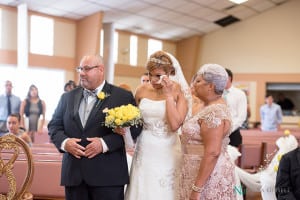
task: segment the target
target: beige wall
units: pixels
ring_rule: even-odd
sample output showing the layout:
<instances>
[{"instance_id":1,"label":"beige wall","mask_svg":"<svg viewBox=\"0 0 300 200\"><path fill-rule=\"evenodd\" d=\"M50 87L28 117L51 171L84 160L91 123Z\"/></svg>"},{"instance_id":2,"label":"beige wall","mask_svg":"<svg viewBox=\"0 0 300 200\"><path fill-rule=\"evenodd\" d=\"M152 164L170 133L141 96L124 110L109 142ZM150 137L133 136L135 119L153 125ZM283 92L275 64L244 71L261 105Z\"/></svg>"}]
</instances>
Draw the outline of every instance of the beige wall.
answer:
<instances>
[{"instance_id":1,"label":"beige wall","mask_svg":"<svg viewBox=\"0 0 300 200\"><path fill-rule=\"evenodd\" d=\"M194 36L177 42L177 57L183 69L184 75L189 83L193 76L196 72L199 67L198 66L198 58L201 41L202 38L199 36Z\"/></svg>"},{"instance_id":2,"label":"beige wall","mask_svg":"<svg viewBox=\"0 0 300 200\"><path fill-rule=\"evenodd\" d=\"M132 87L130 88L136 88L140 83L140 77L145 71L146 73L145 65L147 61L148 45L148 40L150 37L143 35L135 34L138 38L138 57L137 66L130 66L130 37L132 33L118 30L119 39L118 42L118 62L115 66L115 75L114 82L117 86L122 83L126 83ZM162 41L163 50L167 51L171 53L176 56L176 50L177 46L175 42L167 41Z\"/></svg>"},{"instance_id":3,"label":"beige wall","mask_svg":"<svg viewBox=\"0 0 300 200\"><path fill-rule=\"evenodd\" d=\"M207 35L203 37L203 43L201 51L201 64L215 62L230 68L236 73L300 73L300 62L299 58L300 54L300 42L299 38L300 34L300 14L300 1L296 0L292 0L284 4L262 14L245 21L234 24L228 27Z\"/></svg>"},{"instance_id":4,"label":"beige wall","mask_svg":"<svg viewBox=\"0 0 300 200\"><path fill-rule=\"evenodd\" d=\"M130 33L126 32L119 32L118 37L118 64L130 65Z\"/></svg>"},{"instance_id":5,"label":"beige wall","mask_svg":"<svg viewBox=\"0 0 300 200\"><path fill-rule=\"evenodd\" d=\"M100 12L84 18L82 19L77 22L76 31L77 35L76 40L76 63L80 64L79 63L81 59L84 55L91 54L95 54L100 52L100 34L102 27L102 17L103 13Z\"/></svg>"},{"instance_id":6,"label":"beige wall","mask_svg":"<svg viewBox=\"0 0 300 200\"><path fill-rule=\"evenodd\" d=\"M17 50L17 14L14 9L10 9L6 10L7 9L2 9L2 29L1 27L2 35L1 41L2 43L2 48L0 49L13 50Z\"/></svg>"},{"instance_id":7,"label":"beige wall","mask_svg":"<svg viewBox=\"0 0 300 200\"><path fill-rule=\"evenodd\" d=\"M141 67L145 66L147 59L147 54L148 42L148 38L144 37L138 37L138 58L137 65L139 66L143 66Z\"/></svg>"},{"instance_id":8,"label":"beige wall","mask_svg":"<svg viewBox=\"0 0 300 200\"><path fill-rule=\"evenodd\" d=\"M50 17L54 19L54 56L48 56L33 54L29 53L29 57L28 59L30 67L46 67L60 69L66 69L66 81L70 79L74 79L75 73L74 69L76 54L75 56L76 44L76 21L67 19L49 16L34 12L29 11L29 15L28 19L30 24L30 16L34 14L47 17ZM2 10L2 36L1 40L2 44L2 48L0 50L0 63L7 64L17 65L17 9L12 7L5 6L1 6ZM29 33L30 35L30 29L28 29ZM28 43L28 44L30 48L30 43Z\"/></svg>"},{"instance_id":9,"label":"beige wall","mask_svg":"<svg viewBox=\"0 0 300 200\"><path fill-rule=\"evenodd\" d=\"M70 23L58 21L56 21L54 25L54 38L55 36L54 45L54 55L75 58L76 56L76 51L75 53L76 47L76 23Z\"/></svg>"},{"instance_id":10,"label":"beige wall","mask_svg":"<svg viewBox=\"0 0 300 200\"><path fill-rule=\"evenodd\" d=\"M229 68L234 72L234 81L245 81L253 84L251 96L252 113L256 114L250 119L257 122L260 119L259 114L259 108L264 102L264 98L266 91L266 83L279 82L294 82L299 83L300 79L300 62L299 58L300 54L300 42L299 38L300 34L300 11L300 1L296 0L292 0L284 4L255 17L249 19L232 25L204 36L203 39L199 45L201 48L199 56L199 64L210 63L217 63Z\"/></svg>"}]
</instances>

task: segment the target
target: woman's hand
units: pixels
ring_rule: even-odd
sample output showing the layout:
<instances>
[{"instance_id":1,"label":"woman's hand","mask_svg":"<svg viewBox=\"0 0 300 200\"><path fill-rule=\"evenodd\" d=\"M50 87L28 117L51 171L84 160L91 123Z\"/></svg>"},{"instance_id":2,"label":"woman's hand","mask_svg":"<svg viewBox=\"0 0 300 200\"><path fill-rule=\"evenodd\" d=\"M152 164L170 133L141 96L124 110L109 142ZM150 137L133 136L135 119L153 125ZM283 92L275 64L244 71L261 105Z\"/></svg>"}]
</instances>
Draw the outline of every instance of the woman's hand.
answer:
<instances>
[{"instance_id":1,"label":"woman's hand","mask_svg":"<svg viewBox=\"0 0 300 200\"><path fill-rule=\"evenodd\" d=\"M118 134L123 136L124 134L125 136L126 131L126 127L117 127L113 129L114 132Z\"/></svg>"},{"instance_id":2,"label":"woman's hand","mask_svg":"<svg viewBox=\"0 0 300 200\"><path fill-rule=\"evenodd\" d=\"M169 77L165 76L162 79L161 84L163 87L162 89L164 94L166 94L166 96L173 96L173 81L170 80Z\"/></svg>"},{"instance_id":3,"label":"woman's hand","mask_svg":"<svg viewBox=\"0 0 300 200\"><path fill-rule=\"evenodd\" d=\"M201 193L195 192L196 191L192 191L190 197L190 199L188 200L200 200Z\"/></svg>"}]
</instances>

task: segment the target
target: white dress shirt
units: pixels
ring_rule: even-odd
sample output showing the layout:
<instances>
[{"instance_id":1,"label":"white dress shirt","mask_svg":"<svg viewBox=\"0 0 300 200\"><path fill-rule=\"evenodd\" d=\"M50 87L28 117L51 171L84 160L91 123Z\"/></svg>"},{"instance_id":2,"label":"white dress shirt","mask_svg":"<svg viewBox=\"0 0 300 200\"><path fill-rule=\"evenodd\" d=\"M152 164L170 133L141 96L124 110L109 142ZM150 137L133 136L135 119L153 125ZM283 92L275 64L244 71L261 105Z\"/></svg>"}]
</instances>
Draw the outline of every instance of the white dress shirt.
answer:
<instances>
[{"instance_id":1,"label":"white dress shirt","mask_svg":"<svg viewBox=\"0 0 300 200\"><path fill-rule=\"evenodd\" d=\"M232 131L234 131L239 128L240 128L243 123L246 119L247 115L247 98L245 94L242 90L237 88L233 86L231 86L228 90L224 90L223 96L227 103L227 104L229 107L232 119Z\"/></svg>"},{"instance_id":2,"label":"white dress shirt","mask_svg":"<svg viewBox=\"0 0 300 200\"><path fill-rule=\"evenodd\" d=\"M104 153L108 151L109 150L107 145L103 139L101 138L99 138L100 141L102 145L102 152ZM105 81L103 81L103 83L94 90L96 90L96 94L98 94L98 92L102 91L103 87L104 87ZM64 140L61 145L61 148L64 152L65 150L65 145L67 141L70 138L68 138ZM98 98L96 97L89 96L88 99L88 104L92 102L93 100L93 98Z\"/></svg>"}]
</instances>

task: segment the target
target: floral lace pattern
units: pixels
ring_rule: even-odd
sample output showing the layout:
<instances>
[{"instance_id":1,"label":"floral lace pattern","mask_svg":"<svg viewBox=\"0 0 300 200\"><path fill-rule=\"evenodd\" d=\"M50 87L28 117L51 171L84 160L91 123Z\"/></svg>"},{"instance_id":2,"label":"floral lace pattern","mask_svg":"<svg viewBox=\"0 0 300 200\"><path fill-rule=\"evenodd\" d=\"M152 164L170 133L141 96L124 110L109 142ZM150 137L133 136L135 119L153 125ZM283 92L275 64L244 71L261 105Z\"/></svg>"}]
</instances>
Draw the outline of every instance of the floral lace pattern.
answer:
<instances>
[{"instance_id":1,"label":"floral lace pattern","mask_svg":"<svg viewBox=\"0 0 300 200\"><path fill-rule=\"evenodd\" d=\"M213 104L205 108L197 114L186 121L182 128L182 145L184 152L180 186L181 190L180 195L180 200L188 200L191 193L191 187L194 182L198 172L203 153L203 142L200 133L200 126L198 122L200 120L207 124L207 126L212 128L217 127L221 124L223 120L228 120L231 122L230 114L226 105L222 104ZM200 199L211 200L221 199L224 200L231 200L236 199L236 194L234 193L234 189L236 182L234 172L234 164L231 162L228 154L226 148L229 142L229 135L230 131L229 130L223 141L221 152L213 172L204 186L204 191Z\"/></svg>"}]
</instances>

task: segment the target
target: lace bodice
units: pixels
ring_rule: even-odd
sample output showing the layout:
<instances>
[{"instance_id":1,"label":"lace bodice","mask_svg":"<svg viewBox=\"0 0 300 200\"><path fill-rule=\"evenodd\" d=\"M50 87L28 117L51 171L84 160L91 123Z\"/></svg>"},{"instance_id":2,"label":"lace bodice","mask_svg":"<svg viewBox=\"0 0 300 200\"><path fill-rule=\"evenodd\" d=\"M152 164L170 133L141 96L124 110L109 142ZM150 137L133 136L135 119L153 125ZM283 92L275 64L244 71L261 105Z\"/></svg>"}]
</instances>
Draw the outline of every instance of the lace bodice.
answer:
<instances>
[{"instance_id":1,"label":"lace bodice","mask_svg":"<svg viewBox=\"0 0 300 200\"><path fill-rule=\"evenodd\" d=\"M203 122L207 124L207 126L212 128L217 127L221 124L222 120L229 120L231 123L231 119L229 110L225 104L214 104L204 108L198 113L185 121L182 128L182 141L183 145L192 144L202 144L202 141L200 133L200 125L198 122L199 120L203 120ZM228 138L230 131L228 131L223 142L225 147L229 142L229 138Z\"/></svg>"},{"instance_id":2,"label":"lace bodice","mask_svg":"<svg viewBox=\"0 0 300 200\"><path fill-rule=\"evenodd\" d=\"M181 174L182 178L180 186L180 200L185 200L190 199L191 190L191 186L194 182L199 172L199 168L204 154L204 149L203 142L201 137L199 119L202 125L204 123L210 128L214 128L221 125L222 121L227 120L232 124L229 110L225 104L213 104L204 108L198 113L183 123L181 140L183 152L183 166ZM234 172L234 165L231 161L226 149L229 142L229 135L232 130L228 130L225 134L225 137L222 141L222 148L216 164L210 176L204 185L204 190L201 195L201 199L211 200L220 199L228 199L233 200L237 199L237 194L232 190L238 181L235 179Z\"/></svg>"},{"instance_id":3,"label":"lace bodice","mask_svg":"<svg viewBox=\"0 0 300 200\"><path fill-rule=\"evenodd\" d=\"M149 130L153 131L151 133L156 135L159 136L166 136L170 133L168 125L166 120L165 113L165 100L153 100L145 98L143 98L140 103L139 107L141 111L142 117L143 115L144 125L144 130Z\"/></svg>"}]
</instances>

